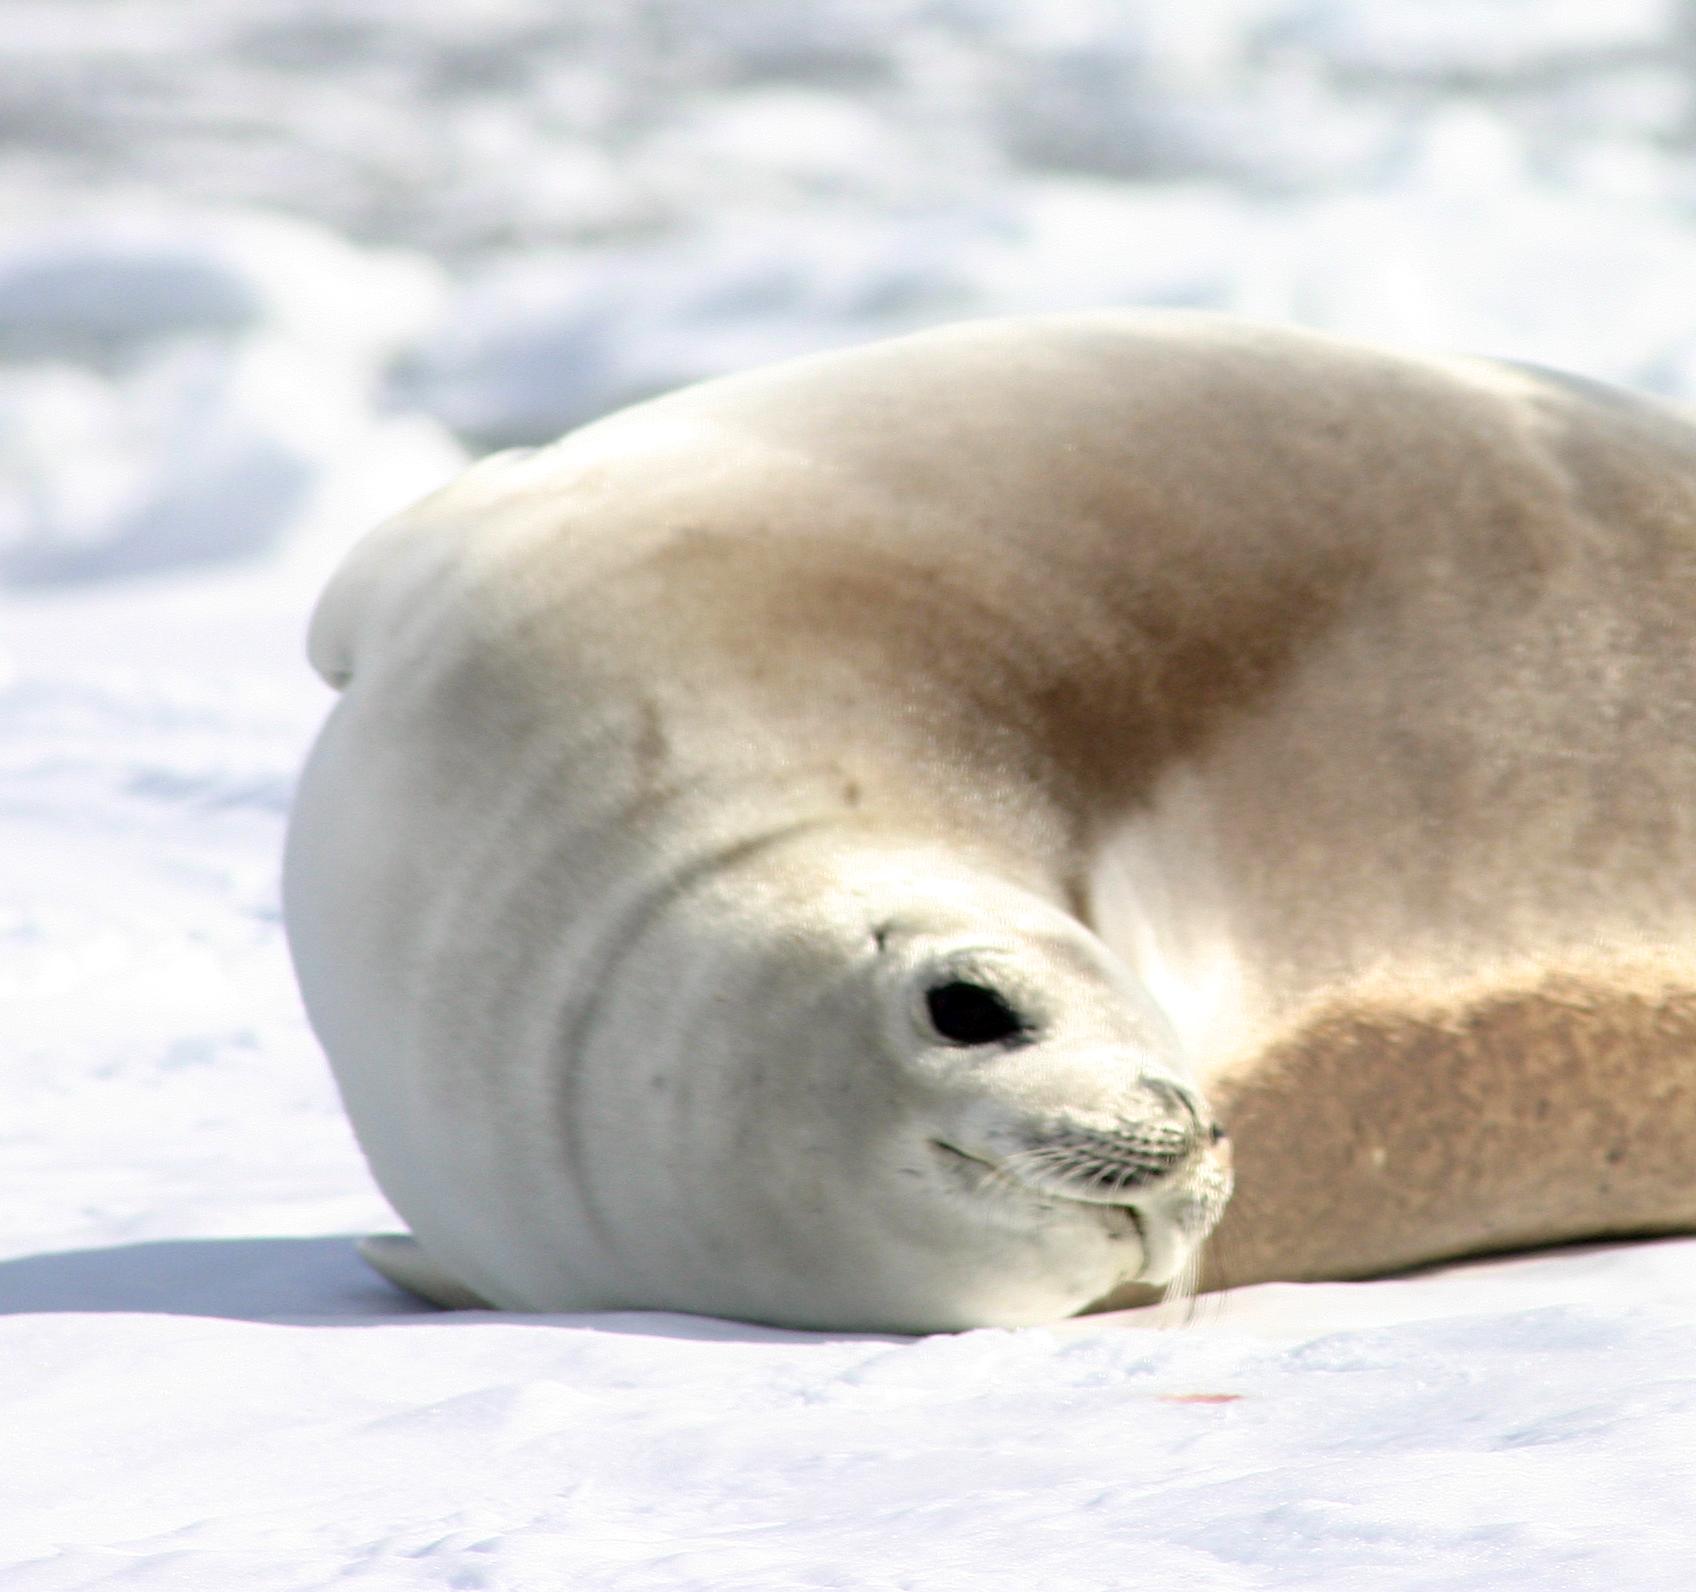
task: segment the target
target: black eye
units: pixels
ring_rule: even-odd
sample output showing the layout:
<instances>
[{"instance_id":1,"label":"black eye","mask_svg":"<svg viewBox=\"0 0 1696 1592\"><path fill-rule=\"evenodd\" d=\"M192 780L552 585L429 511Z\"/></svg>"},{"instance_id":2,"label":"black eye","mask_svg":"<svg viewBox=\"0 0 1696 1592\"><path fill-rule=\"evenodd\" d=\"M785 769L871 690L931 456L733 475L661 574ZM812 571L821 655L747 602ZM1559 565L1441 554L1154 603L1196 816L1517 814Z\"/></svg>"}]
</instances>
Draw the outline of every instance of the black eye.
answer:
<instances>
[{"instance_id":1,"label":"black eye","mask_svg":"<svg viewBox=\"0 0 1696 1592\"><path fill-rule=\"evenodd\" d=\"M1021 1036L1028 1032L1028 1024L994 989L964 981L952 981L930 988L926 993L926 1004L931 1023L941 1037L951 1042L968 1045L988 1044Z\"/></svg>"}]
</instances>

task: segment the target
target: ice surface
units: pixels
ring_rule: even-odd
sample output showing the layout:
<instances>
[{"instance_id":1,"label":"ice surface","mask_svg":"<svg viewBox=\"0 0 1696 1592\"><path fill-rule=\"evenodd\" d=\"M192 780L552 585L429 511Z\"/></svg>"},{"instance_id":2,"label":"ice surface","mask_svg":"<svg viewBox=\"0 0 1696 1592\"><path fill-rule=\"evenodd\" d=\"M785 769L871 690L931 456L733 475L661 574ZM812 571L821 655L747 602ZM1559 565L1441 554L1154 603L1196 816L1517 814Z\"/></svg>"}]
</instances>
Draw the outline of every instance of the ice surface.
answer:
<instances>
[{"instance_id":1,"label":"ice surface","mask_svg":"<svg viewBox=\"0 0 1696 1592\"><path fill-rule=\"evenodd\" d=\"M1266 1287L1162 1314L920 1340L796 1334L680 1317L448 1317L397 1294L357 1262L349 1235L395 1222L365 1173L289 981L277 913L276 856L296 766L329 697L299 657L310 596L350 537L489 446L539 438L646 392L722 369L958 316L1132 301L1228 308L1424 346L1469 347L1696 397L1691 9L1668 0L1382 0L855 0L394 6L391 0L11 0L0 41L0 925L0 1586L12 1589L449 1588L579 1589L1672 1588L1688 1581L1696 1426L1696 1241L1590 1248L1356 1286Z\"/></svg>"}]
</instances>

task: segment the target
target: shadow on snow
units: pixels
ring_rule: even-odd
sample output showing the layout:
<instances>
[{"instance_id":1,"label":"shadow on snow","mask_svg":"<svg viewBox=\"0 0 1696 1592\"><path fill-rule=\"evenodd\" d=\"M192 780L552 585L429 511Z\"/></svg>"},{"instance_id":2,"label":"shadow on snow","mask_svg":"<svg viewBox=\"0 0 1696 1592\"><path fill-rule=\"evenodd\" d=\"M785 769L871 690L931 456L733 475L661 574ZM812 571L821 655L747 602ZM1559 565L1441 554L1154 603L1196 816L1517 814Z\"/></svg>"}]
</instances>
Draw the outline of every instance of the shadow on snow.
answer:
<instances>
[{"instance_id":1,"label":"shadow on snow","mask_svg":"<svg viewBox=\"0 0 1696 1592\"><path fill-rule=\"evenodd\" d=\"M880 1334L817 1334L672 1313L629 1311L545 1316L483 1311L446 1311L393 1287L360 1260L351 1236L164 1240L0 1260L0 1316L46 1313L139 1313L306 1325L442 1325L497 1321L515 1325L550 1322L599 1331L682 1339L770 1342L885 1336Z\"/></svg>"}]
</instances>

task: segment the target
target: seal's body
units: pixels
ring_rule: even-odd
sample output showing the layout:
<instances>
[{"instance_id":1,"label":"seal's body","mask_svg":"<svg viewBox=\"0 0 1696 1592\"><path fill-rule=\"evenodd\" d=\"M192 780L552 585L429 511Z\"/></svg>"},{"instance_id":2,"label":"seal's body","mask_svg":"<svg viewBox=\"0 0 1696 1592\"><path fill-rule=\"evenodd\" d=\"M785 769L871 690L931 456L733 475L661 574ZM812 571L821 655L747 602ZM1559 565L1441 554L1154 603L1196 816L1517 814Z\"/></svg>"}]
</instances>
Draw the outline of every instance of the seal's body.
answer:
<instances>
[{"instance_id":1,"label":"seal's body","mask_svg":"<svg viewBox=\"0 0 1696 1592\"><path fill-rule=\"evenodd\" d=\"M290 937L307 1002L376 1175L422 1246L373 1253L385 1270L438 1299L536 1310L649 1305L832 1327L940 1328L1049 1319L1167 1283L1187 1268L1237 1180L1206 1280L1354 1276L1494 1247L1696 1226L1696 1004L1690 999L1696 843L1696 429L1670 409L1587 384L1482 362L1424 360L1200 315L1103 314L968 325L701 385L599 422L543 451L497 457L362 543L313 620L312 659L344 692L303 777L284 880Z\"/></svg>"}]
</instances>

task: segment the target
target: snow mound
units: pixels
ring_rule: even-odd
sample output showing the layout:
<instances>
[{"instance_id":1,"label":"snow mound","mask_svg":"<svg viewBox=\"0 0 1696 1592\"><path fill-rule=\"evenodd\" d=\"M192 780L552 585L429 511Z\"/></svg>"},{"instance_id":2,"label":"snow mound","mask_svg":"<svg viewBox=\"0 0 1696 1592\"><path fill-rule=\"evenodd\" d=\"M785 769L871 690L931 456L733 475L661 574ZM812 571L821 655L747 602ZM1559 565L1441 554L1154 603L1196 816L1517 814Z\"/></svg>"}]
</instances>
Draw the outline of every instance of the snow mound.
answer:
<instances>
[{"instance_id":1,"label":"snow mound","mask_svg":"<svg viewBox=\"0 0 1696 1592\"><path fill-rule=\"evenodd\" d=\"M381 387L394 352L435 318L444 289L438 274L420 262L357 251L316 227L269 217L137 214L34 232L0 255L0 580L23 587L111 579L252 557L281 544L363 482L410 473L406 496L450 473L463 456L445 433L426 420L382 412Z\"/></svg>"}]
</instances>

